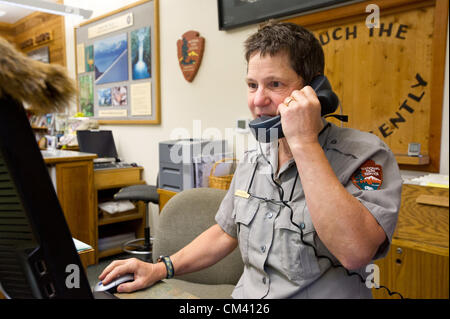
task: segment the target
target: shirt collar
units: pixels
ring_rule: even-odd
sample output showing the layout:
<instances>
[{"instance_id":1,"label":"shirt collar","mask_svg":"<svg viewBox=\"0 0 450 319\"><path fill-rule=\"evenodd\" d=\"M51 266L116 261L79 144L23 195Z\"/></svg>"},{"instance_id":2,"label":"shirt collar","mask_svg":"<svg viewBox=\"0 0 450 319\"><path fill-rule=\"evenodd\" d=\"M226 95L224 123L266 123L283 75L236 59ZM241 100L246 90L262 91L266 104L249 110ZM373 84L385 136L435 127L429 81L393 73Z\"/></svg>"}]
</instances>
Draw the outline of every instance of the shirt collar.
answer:
<instances>
[{"instance_id":1,"label":"shirt collar","mask_svg":"<svg viewBox=\"0 0 450 319\"><path fill-rule=\"evenodd\" d=\"M261 147L257 149L258 155L263 155L270 163L274 170L276 170L278 166L278 140L277 140L267 143L258 143ZM263 158L263 162L265 163L266 162Z\"/></svg>"},{"instance_id":2,"label":"shirt collar","mask_svg":"<svg viewBox=\"0 0 450 319\"><path fill-rule=\"evenodd\" d=\"M261 154L261 151L272 166L274 170L274 174L278 169L278 140L267 143L260 143L261 147L257 149L258 154ZM319 136L319 143L323 149L326 143L330 130L331 125L328 121L323 118L321 118L324 126ZM289 167L291 166L295 159L288 160Z\"/></svg>"}]
</instances>

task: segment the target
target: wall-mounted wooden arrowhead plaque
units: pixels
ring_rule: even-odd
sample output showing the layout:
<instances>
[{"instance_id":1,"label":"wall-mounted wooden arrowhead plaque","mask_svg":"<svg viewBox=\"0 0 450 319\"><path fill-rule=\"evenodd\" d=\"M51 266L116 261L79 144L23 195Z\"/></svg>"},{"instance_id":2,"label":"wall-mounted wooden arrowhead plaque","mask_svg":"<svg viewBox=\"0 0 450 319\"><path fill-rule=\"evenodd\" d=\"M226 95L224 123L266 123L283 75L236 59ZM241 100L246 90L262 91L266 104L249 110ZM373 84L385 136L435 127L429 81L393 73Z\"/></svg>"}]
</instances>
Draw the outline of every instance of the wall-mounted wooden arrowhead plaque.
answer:
<instances>
[{"instance_id":1,"label":"wall-mounted wooden arrowhead plaque","mask_svg":"<svg viewBox=\"0 0 450 319\"><path fill-rule=\"evenodd\" d=\"M197 31L188 31L182 35L182 39L178 40L177 44L179 65L184 76L187 81L192 82L197 73L201 63L202 57L204 52L205 40Z\"/></svg>"}]
</instances>

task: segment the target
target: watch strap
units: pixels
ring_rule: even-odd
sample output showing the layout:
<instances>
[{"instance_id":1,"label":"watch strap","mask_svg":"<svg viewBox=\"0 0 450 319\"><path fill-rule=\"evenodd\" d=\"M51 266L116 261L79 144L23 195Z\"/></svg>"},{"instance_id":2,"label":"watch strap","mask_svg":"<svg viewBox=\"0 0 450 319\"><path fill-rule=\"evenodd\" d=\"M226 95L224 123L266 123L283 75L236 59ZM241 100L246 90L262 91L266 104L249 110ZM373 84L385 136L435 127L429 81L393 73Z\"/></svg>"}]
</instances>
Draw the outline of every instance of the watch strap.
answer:
<instances>
[{"instance_id":1,"label":"watch strap","mask_svg":"<svg viewBox=\"0 0 450 319\"><path fill-rule=\"evenodd\" d=\"M159 262L163 262L165 265L167 272L167 274L166 279L170 279L170 278L174 277L174 268L171 260L169 256L160 256L157 261Z\"/></svg>"}]
</instances>

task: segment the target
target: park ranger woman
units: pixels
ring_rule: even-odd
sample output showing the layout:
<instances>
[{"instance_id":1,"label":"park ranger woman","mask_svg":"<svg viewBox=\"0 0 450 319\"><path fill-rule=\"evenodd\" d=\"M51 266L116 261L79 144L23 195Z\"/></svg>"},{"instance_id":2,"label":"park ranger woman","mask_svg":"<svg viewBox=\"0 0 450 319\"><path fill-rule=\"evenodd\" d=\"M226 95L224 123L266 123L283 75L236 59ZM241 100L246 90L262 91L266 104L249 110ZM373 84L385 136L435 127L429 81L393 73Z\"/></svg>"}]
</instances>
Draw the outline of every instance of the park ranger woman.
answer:
<instances>
[{"instance_id":1,"label":"park ranger woman","mask_svg":"<svg viewBox=\"0 0 450 319\"><path fill-rule=\"evenodd\" d=\"M371 298L371 289L366 285L367 267L373 260L384 257L388 251L397 220L400 203L402 182L396 160L387 146L374 135L347 128L342 128L328 122L321 115L321 106L315 91L309 85L316 76L324 74L324 54L319 42L312 33L300 26L289 23L268 23L245 41L247 68L248 106L254 118L281 115L284 137L268 143L259 143L257 149L245 153L236 170L229 190L222 202L216 216L216 224L201 234L183 249L155 264L148 264L135 259L116 261L110 264L99 277L105 284L120 275L133 272L135 281L120 285L118 291L127 292L147 287L164 278L200 270L216 263L239 246L244 264L244 271L232 294L232 298Z\"/></svg>"}]
</instances>

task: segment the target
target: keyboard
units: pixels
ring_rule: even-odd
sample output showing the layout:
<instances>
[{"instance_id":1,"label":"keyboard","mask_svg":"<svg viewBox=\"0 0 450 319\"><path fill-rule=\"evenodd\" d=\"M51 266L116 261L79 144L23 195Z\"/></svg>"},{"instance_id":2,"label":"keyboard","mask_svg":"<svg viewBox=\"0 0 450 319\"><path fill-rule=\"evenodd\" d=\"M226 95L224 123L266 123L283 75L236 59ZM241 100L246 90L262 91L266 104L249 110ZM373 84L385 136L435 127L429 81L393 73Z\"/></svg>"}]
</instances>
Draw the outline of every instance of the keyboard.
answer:
<instances>
[{"instance_id":1,"label":"keyboard","mask_svg":"<svg viewBox=\"0 0 450 319\"><path fill-rule=\"evenodd\" d=\"M109 162L104 162L102 163L94 163L94 170L110 169L123 168L132 167L134 166L128 163L119 162L115 163Z\"/></svg>"}]
</instances>

